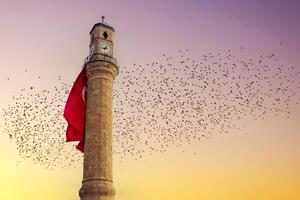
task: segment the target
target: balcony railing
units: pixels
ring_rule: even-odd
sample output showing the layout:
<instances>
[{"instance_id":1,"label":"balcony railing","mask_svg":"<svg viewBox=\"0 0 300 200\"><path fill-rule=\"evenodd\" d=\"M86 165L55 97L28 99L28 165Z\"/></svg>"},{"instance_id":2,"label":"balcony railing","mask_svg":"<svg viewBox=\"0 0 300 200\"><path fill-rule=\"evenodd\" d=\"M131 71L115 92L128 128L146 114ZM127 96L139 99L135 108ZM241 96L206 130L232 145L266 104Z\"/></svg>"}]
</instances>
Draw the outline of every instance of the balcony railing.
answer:
<instances>
[{"instance_id":1,"label":"balcony railing","mask_svg":"<svg viewBox=\"0 0 300 200\"><path fill-rule=\"evenodd\" d=\"M104 61L109 62L115 64L116 67L119 68L117 62L116 58L103 54L99 53L94 53L94 54L85 58L84 63L85 64L89 62L96 61Z\"/></svg>"}]
</instances>

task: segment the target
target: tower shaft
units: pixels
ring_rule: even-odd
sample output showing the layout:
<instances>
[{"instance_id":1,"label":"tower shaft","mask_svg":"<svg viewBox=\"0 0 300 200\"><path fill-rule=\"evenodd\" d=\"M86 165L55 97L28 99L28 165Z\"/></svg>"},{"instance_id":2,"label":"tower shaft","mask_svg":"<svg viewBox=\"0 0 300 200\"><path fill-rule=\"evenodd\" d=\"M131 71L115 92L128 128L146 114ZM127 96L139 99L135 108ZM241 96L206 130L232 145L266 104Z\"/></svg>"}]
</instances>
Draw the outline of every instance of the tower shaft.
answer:
<instances>
[{"instance_id":1,"label":"tower shaft","mask_svg":"<svg viewBox=\"0 0 300 200\"><path fill-rule=\"evenodd\" d=\"M87 99L86 122L85 136L84 159L83 177L82 186L79 192L81 200L113 200L115 192L113 185L112 170L112 93L113 81L117 73L117 69L114 63L99 59L86 63L87 77L88 80L87 85Z\"/></svg>"}]
</instances>

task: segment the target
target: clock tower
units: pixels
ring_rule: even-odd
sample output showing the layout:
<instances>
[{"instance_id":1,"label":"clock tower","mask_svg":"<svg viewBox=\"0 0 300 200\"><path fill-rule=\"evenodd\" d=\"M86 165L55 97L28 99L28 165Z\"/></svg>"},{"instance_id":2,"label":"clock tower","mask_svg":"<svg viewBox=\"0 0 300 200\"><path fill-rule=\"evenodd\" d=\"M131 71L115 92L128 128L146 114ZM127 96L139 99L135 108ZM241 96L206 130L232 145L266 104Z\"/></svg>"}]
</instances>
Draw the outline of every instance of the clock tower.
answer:
<instances>
[{"instance_id":1,"label":"clock tower","mask_svg":"<svg viewBox=\"0 0 300 200\"><path fill-rule=\"evenodd\" d=\"M85 59L85 63L87 79L87 96L85 134L84 158L83 177L82 186L79 192L80 200L113 200L115 194L115 190L113 186L112 169L112 95L113 81L118 72L118 68L116 60L113 56L114 32L114 28L104 22L104 17L102 17L102 22L95 24L90 32L90 51L89 56Z\"/></svg>"},{"instance_id":2,"label":"clock tower","mask_svg":"<svg viewBox=\"0 0 300 200\"><path fill-rule=\"evenodd\" d=\"M95 24L90 32L90 43L89 48L90 46L90 52L88 58L89 59L93 56L101 54L106 56L113 57L113 46L114 28L110 26L106 23L104 21L104 16L101 23L99 23Z\"/></svg>"}]
</instances>

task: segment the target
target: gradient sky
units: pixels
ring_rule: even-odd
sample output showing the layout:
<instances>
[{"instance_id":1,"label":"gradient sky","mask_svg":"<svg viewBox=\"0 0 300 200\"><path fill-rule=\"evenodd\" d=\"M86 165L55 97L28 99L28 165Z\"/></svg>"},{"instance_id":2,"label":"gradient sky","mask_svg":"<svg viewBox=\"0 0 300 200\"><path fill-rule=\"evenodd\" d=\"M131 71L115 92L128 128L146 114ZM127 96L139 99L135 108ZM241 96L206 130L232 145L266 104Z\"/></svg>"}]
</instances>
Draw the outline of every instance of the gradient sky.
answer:
<instances>
[{"instance_id":1,"label":"gradient sky","mask_svg":"<svg viewBox=\"0 0 300 200\"><path fill-rule=\"evenodd\" d=\"M134 63L148 63L156 60L164 53L171 55L181 49L191 49L195 57L202 52L213 51L238 50L243 46L243 55L250 57L275 52L286 66L293 66L300 71L300 1L292 0L251 0L247 1L229 0L168 0L162 1L126 0L118 1L86 0L45 1L31 0L23 1L4 0L0 1L0 65L1 69L0 84L0 98L1 108L11 102L11 95L16 94L23 87L32 84L32 77L41 74L44 78L39 83L41 87L48 88L60 74L69 82L73 81L78 73L88 52L89 32L93 25L99 21L102 15L106 16L106 21L116 29L115 46L116 57L120 65L130 65ZM244 119L245 128L239 132L236 131L229 135L217 135L209 140L203 140L199 144L185 147L192 152L198 152L197 158L188 153L180 155L174 150L163 154L155 154L136 161L130 158L120 163L115 161L114 170L114 184L117 191L116 200L155 200L159 199L174 200L192 199L221 200L300 200L300 124L300 109L299 105L292 108L291 118L268 116L266 120L258 121ZM16 145L8 139L7 135L0 134L0 179L0 200L77 199L82 177L82 167L80 163L73 168L48 170L37 164L33 164L30 159L25 160L19 158ZM29 70L29 74L24 73L25 68Z\"/></svg>"}]
</instances>

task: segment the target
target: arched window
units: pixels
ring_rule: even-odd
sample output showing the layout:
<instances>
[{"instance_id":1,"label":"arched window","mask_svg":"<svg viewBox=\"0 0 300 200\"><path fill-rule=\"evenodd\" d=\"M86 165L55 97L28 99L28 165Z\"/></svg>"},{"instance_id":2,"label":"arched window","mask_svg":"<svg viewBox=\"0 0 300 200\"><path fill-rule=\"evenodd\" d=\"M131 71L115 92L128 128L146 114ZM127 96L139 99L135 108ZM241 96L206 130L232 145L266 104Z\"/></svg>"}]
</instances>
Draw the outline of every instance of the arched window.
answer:
<instances>
[{"instance_id":1,"label":"arched window","mask_svg":"<svg viewBox=\"0 0 300 200\"><path fill-rule=\"evenodd\" d=\"M103 33L103 37L106 39L107 39L108 35L106 31Z\"/></svg>"}]
</instances>

